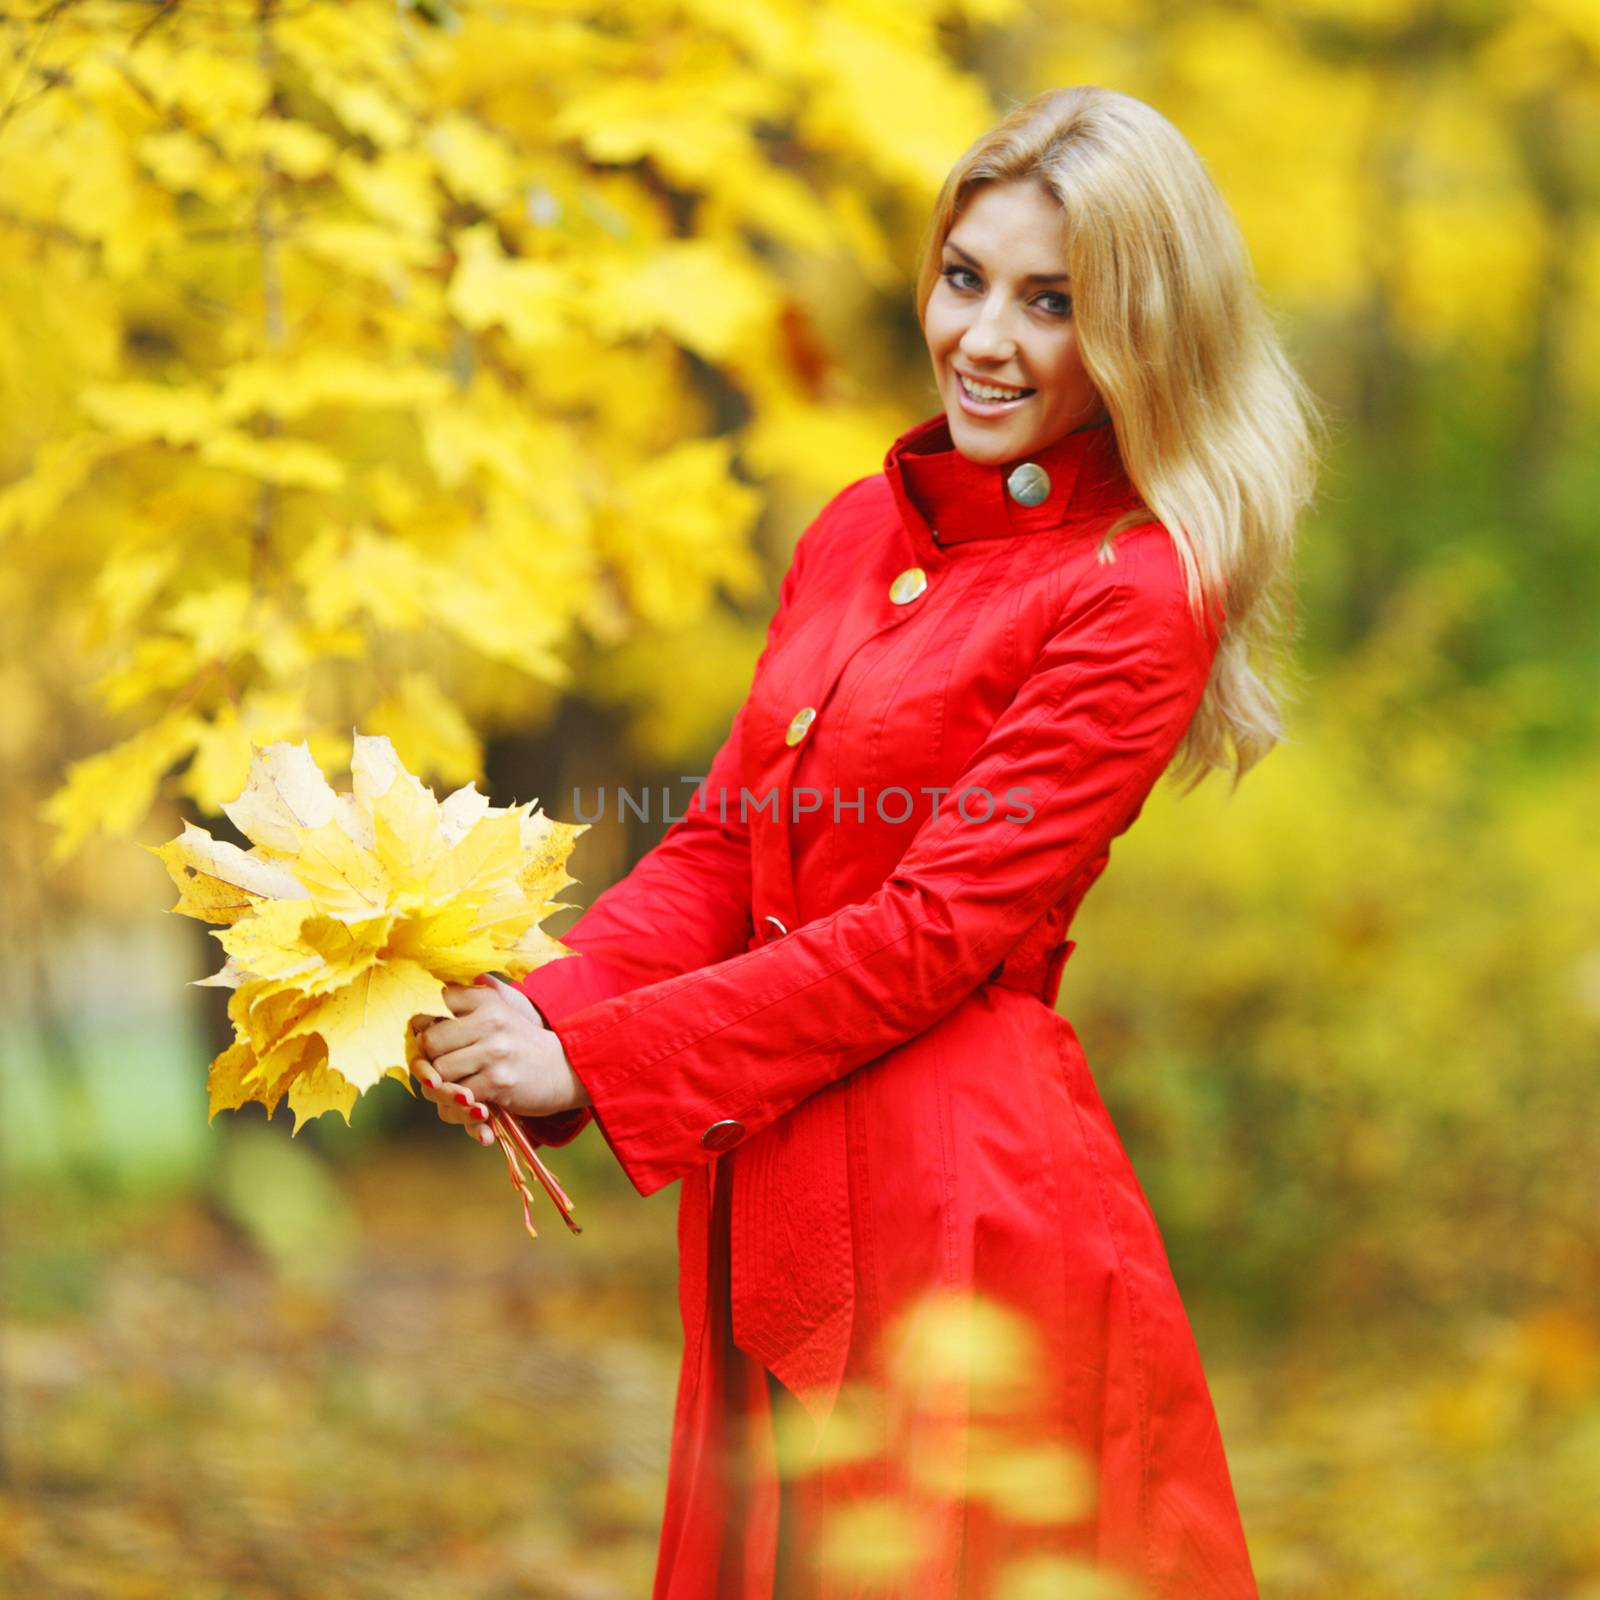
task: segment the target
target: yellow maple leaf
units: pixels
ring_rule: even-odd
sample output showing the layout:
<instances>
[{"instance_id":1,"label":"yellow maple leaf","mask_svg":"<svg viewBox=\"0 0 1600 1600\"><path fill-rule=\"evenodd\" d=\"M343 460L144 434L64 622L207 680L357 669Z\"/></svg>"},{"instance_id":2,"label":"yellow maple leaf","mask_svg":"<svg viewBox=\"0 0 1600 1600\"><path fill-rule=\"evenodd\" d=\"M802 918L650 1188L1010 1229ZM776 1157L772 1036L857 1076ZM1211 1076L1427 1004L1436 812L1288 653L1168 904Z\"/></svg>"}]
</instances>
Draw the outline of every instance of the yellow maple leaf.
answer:
<instances>
[{"instance_id":1,"label":"yellow maple leaf","mask_svg":"<svg viewBox=\"0 0 1600 1600\"><path fill-rule=\"evenodd\" d=\"M388 737L354 734L350 793L333 790L304 742L254 746L244 791L222 811L253 843L245 850L187 822L181 836L154 848L181 893L173 911L214 923L228 961L203 984L233 988L228 1008L235 1041L209 1065L210 1116L255 1101L272 1113L286 1095L296 1128L332 1109L348 1119L358 1096L387 1075L407 1081L418 1052L408 1024L415 1015L449 1016L442 989L497 970L514 980L569 951L538 926L565 903L555 897L573 880L564 869L572 844L588 825L561 823L526 805L495 808L471 783L440 800L401 763Z\"/></svg>"},{"instance_id":2,"label":"yellow maple leaf","mask_svg":"<svg viewBox=\"0 0 1600 1600\"><path fill-rule=\"evenodd\" d=\"M225 841L215 840L208 832L186 821L184 835L152 850L166 864L183 897L175 910L212 922L233 924L264 900L276 900L304 893L297 881L281 867Z\"/></svg>"}]
</instances>

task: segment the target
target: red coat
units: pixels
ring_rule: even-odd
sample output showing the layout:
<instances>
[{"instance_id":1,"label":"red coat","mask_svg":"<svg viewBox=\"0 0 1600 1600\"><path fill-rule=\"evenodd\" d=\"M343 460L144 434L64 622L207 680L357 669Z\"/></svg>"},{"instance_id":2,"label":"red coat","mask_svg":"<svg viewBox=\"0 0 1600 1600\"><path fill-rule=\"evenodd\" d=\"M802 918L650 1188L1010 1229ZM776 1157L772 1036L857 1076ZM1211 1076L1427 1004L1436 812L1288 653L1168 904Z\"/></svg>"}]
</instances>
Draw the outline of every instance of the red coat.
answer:
<instances>
[{"instance_id":1,"label":"red coat","mask_svg":"<svg viewBox=\"0 0 1600 1600\"><path fill-rule=\"evenodd\" d=\"M1007 1562L1080 1559L1182 1600L1246 1600L1256 1594L1214 1411L1158 1229L1068 1021L1054 1009L1074 912L1175 751L1208 682L1223 612L1191 613L1171 536L1151 520L1117 536L1113 563L1096 560L1097 536L1137 500L1109 423L1073 432L1034 456L1036 488L955 451L942 413L901 435L877 472L837 493L799 540L748 696L685 817L563 936L579 954L545 966L522 984L561 1040L595 1107L529 1122L543 1143L567 1143L592 1117L642 1196L679 1179L680 1301L685 1337L655 1600L772 1600L777 1509L768 1370L808 1408L815 1433L785 1458L784 1571L850 1544L848 1514L914 1530L921 1556L903 1588L873 1588L838 1566L827 1583L780 1592L838 1600L860 1593L944 1600L1000 1594ZM1008 1479L991 1461L1000 1391L969 1362L955 1387L893 1341L927 1305L994 1307L1025 1321L1038 1363L1001 1411L1037 1469ZM1006 1332L980 1322L978 1366Z\"/></svg>"}]
</instances>

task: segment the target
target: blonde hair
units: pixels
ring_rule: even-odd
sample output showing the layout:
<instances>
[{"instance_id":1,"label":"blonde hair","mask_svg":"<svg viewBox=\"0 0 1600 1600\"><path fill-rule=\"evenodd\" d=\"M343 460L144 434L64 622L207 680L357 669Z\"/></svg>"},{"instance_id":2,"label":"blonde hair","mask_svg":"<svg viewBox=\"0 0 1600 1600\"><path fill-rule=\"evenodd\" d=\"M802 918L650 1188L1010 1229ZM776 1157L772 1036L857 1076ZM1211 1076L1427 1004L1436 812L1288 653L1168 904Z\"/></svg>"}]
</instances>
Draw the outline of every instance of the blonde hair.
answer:
<instances>
[{"instance_id":1,"label":"blonde hair","mask_svg":"<svg viewBox=\"0 0 1600 1600\"><path fill-rule=\"evenodd\" d=\"M947 176L934 205L916 287L919 322L939 277L944 241L976 189L985 184L1035 180L1062 204L1075 326L1085 367L1111 417L1124 467L1145 505L1112 523L1096 548L1101 561L1114 560L1113 539L1127 528L1156 519L1173 538L1197 616L1207 597L1223 597L1227 614L1211 679L1170 771L1191 789L1215 768L1234 768L1234 784L1285 735L1280 707L1295 622L1291 567L1296 527L1314 492L1324 418L1315 400L1290 363L1260 298L1243 234L1199 156L1175 126L1143 101L1102 87L1077 86L1044 92L1011 112L970 147Z\"/></svg>"}]
</instances>

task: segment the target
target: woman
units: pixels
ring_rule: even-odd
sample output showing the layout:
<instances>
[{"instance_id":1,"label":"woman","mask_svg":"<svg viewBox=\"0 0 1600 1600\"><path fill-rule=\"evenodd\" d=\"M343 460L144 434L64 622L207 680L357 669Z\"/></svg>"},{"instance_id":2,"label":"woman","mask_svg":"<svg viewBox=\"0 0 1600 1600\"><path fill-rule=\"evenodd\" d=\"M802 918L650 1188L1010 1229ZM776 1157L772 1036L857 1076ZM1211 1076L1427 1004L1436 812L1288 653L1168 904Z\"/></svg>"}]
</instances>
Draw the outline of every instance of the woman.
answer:
<instances>
[{"instance_id":1,"label":"woman","mask_svg":"<svg viewBox=\"0 0 1600 1600\"><path fill-rule=\"evenodd\" d=\"M679 1179L680 1302L685 1335L655 1600L826 1600L1088 1593L1241 1600L1256 1593L1213 1406L1157 1228L1068 1021L1054 1010L1074 912L1159 777L1248 769L1280 735L1273 690L1248 659L1277 645L1295 523L1311 495L1314 410L1259 307L1241 235L1190 145L1149 106L1101 88L1046 93L1009 115L965 153L938 195L917 296L942 411L896 439L881 471L841 489L799 539L747 700L683 820L563 936L575 952L512 987L495 980L446 992L456 1016L425 1027L429 1090L447 1120L468 1121L490 1100L522 1115L542 1143L564 1144L593 1118L641 1195Z\"/></svg>"}]
</instances>

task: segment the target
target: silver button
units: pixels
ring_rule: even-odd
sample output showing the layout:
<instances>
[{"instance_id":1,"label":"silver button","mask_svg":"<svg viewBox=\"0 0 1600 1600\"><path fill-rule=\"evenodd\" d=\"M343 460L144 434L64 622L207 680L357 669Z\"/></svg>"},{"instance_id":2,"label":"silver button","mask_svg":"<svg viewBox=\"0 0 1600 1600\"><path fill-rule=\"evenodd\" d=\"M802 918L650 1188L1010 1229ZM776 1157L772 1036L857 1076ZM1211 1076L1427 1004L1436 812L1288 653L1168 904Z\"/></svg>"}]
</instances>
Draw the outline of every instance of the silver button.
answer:
<instances>
[{"instance_id":1,"label":"silver button","mask_svg":"<svg viewBox=\"0 0 1600 1600\"><path fill-rule=\"evenodd\" d=\"M713 1124L704 1131L700 1139L702 1146L709 1149L719 1151L729 1148L742 1140L745 1134L744 1124L736 1120L722 1120Z\"/></svg>"},{"instance_id":2,"label":"silver button","mask_svg":"<svg viewBox=\"0 0 1600 1600\"><path fill-rule=\"evenodd\" d=\"M1038 505L1048 498L1051 487L1049 475L1042 467L1032 462L1024 462L1013 470L1007 480L1007 488L1013 499L1026 506Z\"/></svg>"},{"instance_id":3,"label":"silver button","mask_svg":"<svg viewBox=\"0 0 1600 1600\"><path fill-rule=\"evenodd\" d=\"M914 566L903 571L894 580L889 589L889 596L892 602L898 605L903 605L919 597L928 587L926 574L923 568Z\"/></svg>"},{"instance_id":4,"label":"silver button","mask_svg":"<svg viewBox=\"0 0 1600 1600\"><path fill-rule=\"evenodd\" d=\"M786 935L789 930L785 926L780 919L775 916L768 914L763 919L764 922L773 924L776 928L779 935Z\"/></svg>"},{"instance_id":5,"label":"silver button","mask_svg":"<svg viewBox=\"0 0 1600 1600\"><path fill-rule=\"evenodd\" d=\"M792 747L805 737L817 715L816 708L807 706L800 709L791 720L785 735L786 744Z\"/></svg>"}]
</instances>

